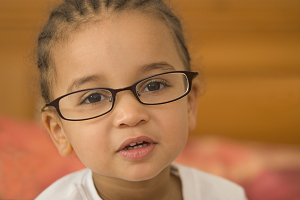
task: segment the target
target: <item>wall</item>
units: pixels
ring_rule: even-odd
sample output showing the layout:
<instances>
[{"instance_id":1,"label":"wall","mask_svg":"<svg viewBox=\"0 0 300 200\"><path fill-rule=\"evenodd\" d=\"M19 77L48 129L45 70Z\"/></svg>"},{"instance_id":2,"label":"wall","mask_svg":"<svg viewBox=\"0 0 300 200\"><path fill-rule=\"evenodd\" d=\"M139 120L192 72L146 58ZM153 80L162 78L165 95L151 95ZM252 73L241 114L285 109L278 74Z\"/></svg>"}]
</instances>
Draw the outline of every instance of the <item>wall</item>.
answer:
<instances>
[{"instance_id":1,"label":"wall","mask_svg":"<svg viewBox=\"0 0 300 200\"><path fill-rule=\"evenodd\" d=\"M234 138L283 143L300 144L300 2L293 0L246 0L242 1L234 0L173 0L169 3L182 17L192 55L194 69L199 69L203 72L205 79L203 83L203 94L199 102L199 117L197 129L191 134L212 134L229 136ZM29 0L25 1L9 0L0 0L0 114L23 119L31 119L36 117L38 110L38 90L36 86L35 68L33 54L35 39L39 29L45 19L45 14L54 1L47 1Z\"/></svg>"}]
</instances>

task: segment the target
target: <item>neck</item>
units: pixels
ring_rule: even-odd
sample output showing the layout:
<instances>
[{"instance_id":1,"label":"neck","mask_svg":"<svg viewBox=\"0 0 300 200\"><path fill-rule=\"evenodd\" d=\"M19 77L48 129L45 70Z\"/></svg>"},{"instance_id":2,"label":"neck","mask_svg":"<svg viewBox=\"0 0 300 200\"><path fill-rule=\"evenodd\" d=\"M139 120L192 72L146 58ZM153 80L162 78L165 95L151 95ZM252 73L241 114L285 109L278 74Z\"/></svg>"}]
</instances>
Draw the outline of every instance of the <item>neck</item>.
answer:
<instances>
[{"instance_id":1,"label":"neck","mask_svg":"<svg viewBox=\"0 0 300 200\"><path fill-rule=\"evenodd\" d=\"M178 200L182 199L181 188L181 183L179 178L170 174L170 166L166 168L155 177L149 180L133 182L120 179L102 176L98 174L93 173L94 183L98 192L99 196L104 200L128 200L139 200L137 199L150 200L156 199L163 200Z\"/></svg>"}]
</instances>

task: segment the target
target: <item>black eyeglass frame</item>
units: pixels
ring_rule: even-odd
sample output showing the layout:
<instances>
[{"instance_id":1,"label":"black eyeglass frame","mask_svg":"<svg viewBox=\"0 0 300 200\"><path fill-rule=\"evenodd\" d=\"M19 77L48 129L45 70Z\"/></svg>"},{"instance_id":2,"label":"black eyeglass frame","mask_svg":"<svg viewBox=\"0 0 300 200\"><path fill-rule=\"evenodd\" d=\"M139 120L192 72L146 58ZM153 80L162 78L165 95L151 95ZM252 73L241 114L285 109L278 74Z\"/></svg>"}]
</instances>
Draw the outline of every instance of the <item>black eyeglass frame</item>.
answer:
<instances>
[{"instance_id":1,"label":"black eyeglass frame","mask_svg":"<svg viewBox=\"0 0 300 200\"><path fill-rule=\"evenodd\" d=\"M169 71L171 72L166 72L153 75L142 79L136 82L132 85L127 87L117 89L105 88L90 88L72 92L59 97L49 103L44 105L41 110L43 113L47 107L54 107L62 119L70 121L81 121L93 119L104 115L110 112L113 108L115 103L116 95L119 92L127 90L131 90L134 95L139 102L145 105L157 105L169 103L180 99L187 95L190 91L191 90L192 80L199 74L198 72L182 71ZM80 119L69 119L64 117L60 111L59 106L59 101L63 98L72 94L85 91L96 90L100 90L98 89L109 90L112 95L112 104L110 109L106 112L96 116L88 118ZM169 101L157 103L146 103L141 101L138 95L138 91L136 89L136 85L145 80L154 77L167 74L171 74L172 73L180 73L185 74L188 80L189 86L186 92L182 95L177 98L173 99Z\"/></svg>"}]
</instances>

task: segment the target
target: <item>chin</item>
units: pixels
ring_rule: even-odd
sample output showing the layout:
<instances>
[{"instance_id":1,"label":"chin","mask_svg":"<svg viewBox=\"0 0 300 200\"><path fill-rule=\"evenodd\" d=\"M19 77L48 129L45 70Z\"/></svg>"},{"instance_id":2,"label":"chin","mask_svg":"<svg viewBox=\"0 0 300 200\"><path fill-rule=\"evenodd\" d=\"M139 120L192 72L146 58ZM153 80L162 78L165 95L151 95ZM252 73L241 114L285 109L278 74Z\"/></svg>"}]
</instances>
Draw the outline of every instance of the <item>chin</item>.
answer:
<instances>
[{"instance_id":1,"label":"chin","mask_svg":"<svg viewBox=\"0 0 300 200\"><path fill-rule=\"evenodd\" d=\"M131 174L128 174L128 176L126 176L124 180L129 181L136 182L145 181L155 178L160 172L161 171L154 173L156 172L148 172L150 171L146 172L145 171L143 172L139 172Z\"/></svg>"},{"instance_id":2,"label":"chin","mask_svg":"<svg viewBox=\"0 0 300 200\"><path fill-rule=\"evenodd\" d=\"M129 181L135 182L146 181L154 178L160 174L166 167L162 167L160 168L157 166L149 166L147 167L141 167L134 169L129 169L127 174L126 172L126 177L123 178L124 180Z\"/></svg>"}]
</instances>

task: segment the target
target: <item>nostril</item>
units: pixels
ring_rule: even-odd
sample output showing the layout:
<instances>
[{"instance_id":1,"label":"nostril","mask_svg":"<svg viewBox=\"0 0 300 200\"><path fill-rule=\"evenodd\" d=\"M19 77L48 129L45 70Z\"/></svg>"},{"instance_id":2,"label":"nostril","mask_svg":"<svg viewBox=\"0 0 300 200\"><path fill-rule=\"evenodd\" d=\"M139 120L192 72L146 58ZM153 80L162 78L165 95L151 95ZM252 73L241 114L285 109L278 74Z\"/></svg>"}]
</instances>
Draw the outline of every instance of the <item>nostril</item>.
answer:
<instances>
[{"instance_id":1,"label":"nostril","mask_svg":"<svg viewBox=\"0 0 300 200\"><path fill-rule=\"evenodd\" d=\"M118 126L121 128L129 127L130 126L124 123L123 123Z\"/></svg>"},{"instance_id":2,"label":"nostril","mask_svg":"<svg viewBox=\"0 0 300 200\"><path fill-rule=\"evenodd\" d=\"M136 123L123 123L119 125L120 128L131 127L132 127L142 124L146 123L146 120L143 119L141 120Z\"/></svg>"}]
</instances>

